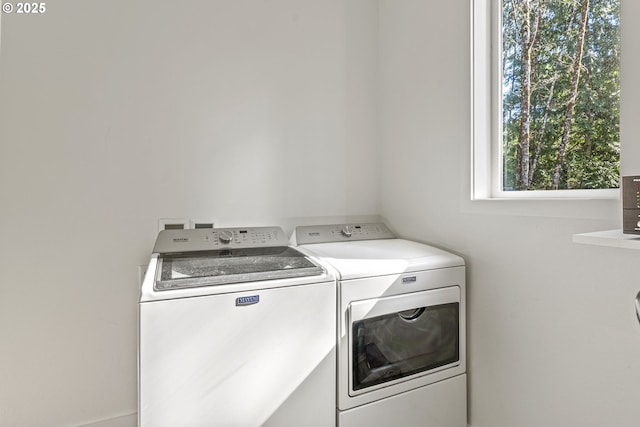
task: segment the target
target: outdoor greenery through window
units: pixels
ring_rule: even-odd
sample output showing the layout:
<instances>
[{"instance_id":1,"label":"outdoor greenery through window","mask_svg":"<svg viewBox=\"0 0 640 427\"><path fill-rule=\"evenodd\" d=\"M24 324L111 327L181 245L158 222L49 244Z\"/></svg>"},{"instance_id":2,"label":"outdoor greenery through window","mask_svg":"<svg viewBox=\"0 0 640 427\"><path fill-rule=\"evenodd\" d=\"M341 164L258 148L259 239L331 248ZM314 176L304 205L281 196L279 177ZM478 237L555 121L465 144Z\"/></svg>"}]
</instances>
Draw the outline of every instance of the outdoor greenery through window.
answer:
<instances>
[{"instance_id":1,"label":"outdoor greenery through window","mask_svg":"<svg viewBox=\"0 0 640 427\"><path fill-rule=\"evenodd\" d=\"M501 112L502 120L501 175L503 191L619 188L620 38L620 0L499 0L502 8L502 79Z\"/></svg>"}]
</instances>

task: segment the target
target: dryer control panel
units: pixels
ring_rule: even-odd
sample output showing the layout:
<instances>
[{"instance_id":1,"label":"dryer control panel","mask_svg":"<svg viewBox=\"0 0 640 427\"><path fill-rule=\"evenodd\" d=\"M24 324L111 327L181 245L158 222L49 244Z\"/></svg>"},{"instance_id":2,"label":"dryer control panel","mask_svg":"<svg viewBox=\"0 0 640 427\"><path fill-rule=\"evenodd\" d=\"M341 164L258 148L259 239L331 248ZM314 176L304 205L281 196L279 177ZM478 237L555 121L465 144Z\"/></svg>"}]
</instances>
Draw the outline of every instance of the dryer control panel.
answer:
<instances>
[{"instance_id":1,"label":"dryer control panel","mask_svg":"<svg viewBox=\"0 0 640 427\"><path fill-rule=\"evenodd\" d=\"M313 225L311 226L297 226L295 232L296 242L298 245L305 244L353 241L358 240L373 240L397 238L384 223L356 223L354 224Z\"/></svg>"}]
</instances>

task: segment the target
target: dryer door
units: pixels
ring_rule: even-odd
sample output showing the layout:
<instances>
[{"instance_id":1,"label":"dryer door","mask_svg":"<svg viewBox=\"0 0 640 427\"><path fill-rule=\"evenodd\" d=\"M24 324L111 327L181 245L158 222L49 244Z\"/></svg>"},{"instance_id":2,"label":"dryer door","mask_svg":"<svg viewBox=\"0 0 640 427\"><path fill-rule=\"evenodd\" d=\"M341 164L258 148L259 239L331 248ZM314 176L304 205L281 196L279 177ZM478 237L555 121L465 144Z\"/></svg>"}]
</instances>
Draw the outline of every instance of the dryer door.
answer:
<instances>
[{"instance_id":1,"label":"dryer door","mask_svg":"<svg viewBox=\"0 0 640 427\"><path fill-rule=\"evenodd\" d=\"M460 364L460 288L456 286L354 302L349 305L349 319L350 327L349 394L353 396L456 366Z\"/></svg>"}]
</instances>

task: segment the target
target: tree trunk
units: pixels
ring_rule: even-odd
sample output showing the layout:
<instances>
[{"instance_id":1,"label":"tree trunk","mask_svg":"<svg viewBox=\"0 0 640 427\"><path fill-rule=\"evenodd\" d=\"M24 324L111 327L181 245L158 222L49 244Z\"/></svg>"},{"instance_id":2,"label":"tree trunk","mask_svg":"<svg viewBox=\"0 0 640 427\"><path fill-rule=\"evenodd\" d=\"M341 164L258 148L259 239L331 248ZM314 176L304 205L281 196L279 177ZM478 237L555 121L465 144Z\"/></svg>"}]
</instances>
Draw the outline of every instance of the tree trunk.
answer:
<instances>
[{"instance_id":1,"label":"tree trunk","mask_svg":"<svg viewBox=\"0 0 640 427\"><path fill-rule=\"evenodd\" d=\"M520 120L517 155L516 186L517 190L526 190L529 185L528 179L529 173L529 154L530 132L530 109L531 87L531 30L530 13L531 9L530 0L524 0L521 4L522 23L521 34L522 63L520 113Z\"/></svg>"},{"instance_id":2,"label":"tree trunk","mask_svg":"<svg viewBox=\"0 0 640 427\"><path fill-rule=\"evenodd\" d=\"M559 75L555 74L551 83L549 91L549 95L546 102L543 119L537 145L535 147L535 151L533 159L531 164L529 176L529 184L532 183L537 166L545 136L548 119L549 112L553 98L555 86L558 76Z\"/></svg>"},{"instance_id":3,"label":"tree trunk","mask_svg":"<svg viewBox=\"0 0 640 427\"><path fill-rule=\"evenodd\" d=\"M559 148L554 175L553 184L554 189L558 190L561 172L572 122L574 110L576 103L578 92L578 88L580 77L580 73L582 65L582 57L584 44L587 28L589 4L589 0L582 0L580 15L581 14L578 38L574 60L572 66L572 82L569 100L567 104L567 110L564 125L563 134Z\"/></svg>"},{"instance_id":4,"label":"tree trunk","mask_svg":"<svg viewBox=\"0 0 640 427\"><path fill-rule=\"evenodd\" d=\"M527 190L531 184L530 175L531 113L532 74L534 59L533 53L541 23L542 11L544 0L537 1L532 5L532 0L522 0L521 5L522 22L521 35L522 63L520 113L520 122L517 152L516 177L516 190ZM536 10L534 22L531 22L532 10Z\"/></svg>"}]
</instances>

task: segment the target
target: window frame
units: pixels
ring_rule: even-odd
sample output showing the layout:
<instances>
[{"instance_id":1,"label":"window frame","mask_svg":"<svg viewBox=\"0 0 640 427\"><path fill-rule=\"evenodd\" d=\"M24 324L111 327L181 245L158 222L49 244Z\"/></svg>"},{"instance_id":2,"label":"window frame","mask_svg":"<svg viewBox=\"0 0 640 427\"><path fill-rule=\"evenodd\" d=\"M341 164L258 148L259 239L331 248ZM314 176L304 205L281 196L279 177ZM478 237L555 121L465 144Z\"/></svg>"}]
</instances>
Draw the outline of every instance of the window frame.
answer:
<instances>
[{"instance_id":1,"label":"window frame","mask_svg":"<svg viewBox=\"0 0 640 427\"><path fill-rule=\"evenodd\" d=\"M559 200L574 200L595 199L620 200L620 188L604 189L529 190L525 191L512 190L504 191L501 184L503 174L502 131L502 105L499 88L502 81L501 63L502 27L500 8L500 0L470 0L471 6L471 139L471 200L542 200L546 199Z\"/></svg>"}]
</instances>

